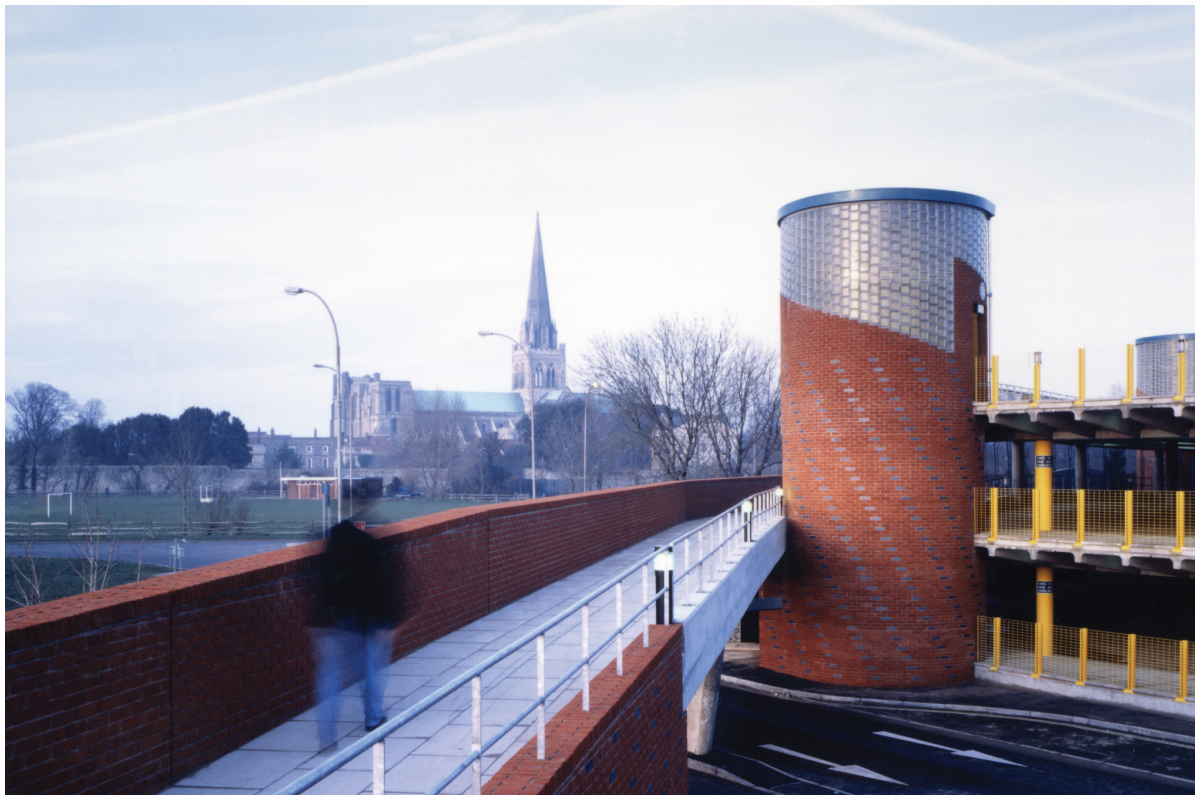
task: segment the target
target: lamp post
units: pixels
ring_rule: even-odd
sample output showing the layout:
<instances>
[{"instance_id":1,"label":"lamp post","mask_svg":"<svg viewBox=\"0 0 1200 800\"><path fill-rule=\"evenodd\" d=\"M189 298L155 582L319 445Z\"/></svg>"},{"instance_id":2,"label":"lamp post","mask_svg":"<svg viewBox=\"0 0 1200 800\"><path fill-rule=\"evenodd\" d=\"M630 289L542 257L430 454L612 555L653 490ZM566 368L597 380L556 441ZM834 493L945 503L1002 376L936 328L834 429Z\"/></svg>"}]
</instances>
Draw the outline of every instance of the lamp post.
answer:
<instances>
[{"instance_id":1,"label":"lamp post","mask_svg":"<svg viewBox=\"0 0 1200 800\"><path fill-rule=\"evenodd\" d=\"M588 439L587 430L588 408L590 401L590 396L593 390L599 388L599 382L593 382L589 387L585 400L585 409L583 427L583 488L585 492L588 490L587 477L587 449Z\"/></svg>"},{"instance_id":2,"label":"lamp post","mask_svg":"<svg viewBox=\"0 0 1200 800\"><path fill-rule=\"evenodd\" d=\"M532 498L536 500L536 439L534 418L535 414L536 396L533 383L533 369L532 360L528 349L514 338L505 334L483 330L477 333L480 337L499 336L510 340L525 354L529 370L529 383L531 399L530 420L531 426L531 456L532 478Z\"/></svg>"},{"instance_id":3,"label":"lamp post","mask_svg":"<svg viewBox=\"0 0 1200 800\"><path fill-rule=\"evenodd\" d=\"M353 426L351 422L347 435L347 443L350 450L350 457L348 461L349 471L350 496L349 497L349 516L353 519L353 461L352 430ZM314 368L322 368L332 371L336 375L340 375L334 368L321 364L313 364ZM339 406L337 426L341 430L344 422ZM341 462L341 452L339 448L337 452L338 464L340 468ZM339 403L340 403L341 387L340 378L338 382ZM339 502L341 493L340 476L339 476ZM338 443L340 447L340 435Z\"/></svg>"},{"instance_id":4,"label":"lamp post","mask_svg":"<svg viewBox=\"0 0 1200 800\"><path fill-rule=\"evenodd\" d=\"M335 319L328 305L320 295L310 290L297 287L286 287L284 292L290 295L310 294L317 298L325 308L330 317L333 326L335 338L335 372L337 376L336 385L336 409L335 414L336 456L337 460L335 474L338 486L337 497L338 505L337 509L338 521L342 521L341 508L342 491L341 478L341 395L340 342Z\"/></svg>"}]
</instances>

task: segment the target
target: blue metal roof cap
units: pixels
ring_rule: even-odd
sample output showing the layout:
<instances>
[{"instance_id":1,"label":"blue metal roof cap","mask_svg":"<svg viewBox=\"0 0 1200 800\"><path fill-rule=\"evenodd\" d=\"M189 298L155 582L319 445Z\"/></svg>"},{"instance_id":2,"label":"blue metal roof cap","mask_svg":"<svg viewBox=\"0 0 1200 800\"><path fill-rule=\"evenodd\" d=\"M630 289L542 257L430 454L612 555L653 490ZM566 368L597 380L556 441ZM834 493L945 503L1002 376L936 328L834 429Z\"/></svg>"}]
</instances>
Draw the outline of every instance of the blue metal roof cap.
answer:
<instances>
[{"instance_id":1,"label":"blue metal roof cap","mask_svg":"<svg viewBox=\"0 0 1200 800\"><path fill-rule=\"evenodd\" d=\"M1187 340L1196 338L1194 333L1182 333L1180 334L1175 334L1147 337L1140 338L1135 340L1135 345L1139 345L1159 341L1176 340L1182 338Z\"/></svg>"},{"instance_id":2,"label":"blue metal roof cap","mask_svg":"<svg viewBox=\"0 0 1200 800\"><path fill-rule=\"evenodd\" d=\"M990 218L995 214L995 205L980 196L954 191L914 188L875 188L826 193L803 198L783 206L778 213L777 223L781 222L784 218L799 211L816 207L836 204L888 200L913 200L960 204L980 209Z\"/></svg>"}]
</instances>

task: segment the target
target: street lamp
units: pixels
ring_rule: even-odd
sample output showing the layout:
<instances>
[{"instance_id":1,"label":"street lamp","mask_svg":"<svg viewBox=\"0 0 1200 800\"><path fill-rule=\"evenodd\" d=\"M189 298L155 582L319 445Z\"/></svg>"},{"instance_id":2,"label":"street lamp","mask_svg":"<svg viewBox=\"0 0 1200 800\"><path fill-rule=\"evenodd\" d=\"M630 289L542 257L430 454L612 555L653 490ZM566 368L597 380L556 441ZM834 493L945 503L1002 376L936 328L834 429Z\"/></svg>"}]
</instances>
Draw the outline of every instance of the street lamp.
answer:
<instances>
[{"instance_id":1,"label":"street lamp","mask_svg":"<svg viewBox=\"0 0 1200 800\"><path fill-rule=\"evenodd\" d=\"M585 408L583 428L583 486L585 493L588 489L587 478L587 445L588 441L587 430L588 408L590 400L590 396L593 390L599 388L599 382L594 382L589 386L585 401Z\"/></svg>"},{"instance_id":2,"label":"street lamp","mask_svg":"<svg viewBox=\"0 0 1200 800\"><path fill-rule=\"evenodd\" d=\"M310 290L297 287L286 287L284 292L290 295L310 294L318 299L325 308L332 322L335 336L335 372L337 376L336 387L336 418L335 422L336 448L336 466L335 475L338 488L337 493L338 505L337 509L338 521L342 521L341 508L342 491L341 476L341 383L340 358L340 342L335 319L328 305L320 295Z\"/></svg>"},{"instance_id":3,"label":"street lamp","mask_svg":"<svg viewBox=\"0 0 1200 800\"><path fill-rule=\"evenodd\" d=\"M347 443L350 449L350 458L348 459L350 492L349 501L349 515L352 519L354 513L353 506L353 468L352 423L347 433ZM321 368L329 370L336 375L340 374L333 368L322 364L313 364L314 368ZM344 421L342 418L341 410L339 406L338 411L338 427L341 431ZM339 448L337 456L339 467L341 462L341 453ZM339 398L340 404L341 385L339 380L338 384ZM340 481L339 477L339 501L341 492Z\"/></svg>"},{"instance_id":4,"label":"street lamp","mask_svg":"<svg viewBox=\"0 0 1200 800\"><path fill-rule=\"evenodd\" d=\"M530 421L531 425L531 449L532 481L532 498L536 500L536 439L534 417L534 408L536 404L536 396L533 384L533 370L532 359L528 349L514 338L505 334L482 330L477 333L480 337L499 336L510 340L525 354L529 370L529 383L531 399Z\"/></svg>"}]
</instances>

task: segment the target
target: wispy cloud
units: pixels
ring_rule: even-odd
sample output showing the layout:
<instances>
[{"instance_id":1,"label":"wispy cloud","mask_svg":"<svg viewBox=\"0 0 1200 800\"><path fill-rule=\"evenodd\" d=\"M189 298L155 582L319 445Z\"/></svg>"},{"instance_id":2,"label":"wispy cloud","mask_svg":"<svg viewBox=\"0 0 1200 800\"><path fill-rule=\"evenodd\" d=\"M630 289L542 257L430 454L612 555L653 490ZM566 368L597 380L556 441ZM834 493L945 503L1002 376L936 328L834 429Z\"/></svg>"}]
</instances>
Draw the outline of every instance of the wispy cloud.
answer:
<instances>
[{"instance_id":1,"label":"wispy cloud","mask_svg":"<svg viewBox=\"0 0 1200 800\"><path fill-rule=\"evenodd\" d=\"M1032 66L946 36L935 31L907 25L865 8L838 6L823 6L812 9L840 19L848 24L894 41L942 54L969 63L1000 70L1011 76L1035 81L1068 93L1100 100L1194 126L1194 116L1189 110L1151 102L1103 88L1043 67Z\"/></svg>"},{"instance_id":2,"label":"wispy cloud","mask_svg":"<svg viewBox=\"0 0 1200 800\"><path fill-rule=\"evenodd\" d=\"M518 47L600 26L624 22L653 13L654 9L638 8L616 8L575 16L560 22L525 25L500 34L490 35L345 73L241 98L84 133L7 148L7 155L16 156L37 153L139 133L181 123L279 103L335 89L506 48Z\"/></svg>"}]
</instances>

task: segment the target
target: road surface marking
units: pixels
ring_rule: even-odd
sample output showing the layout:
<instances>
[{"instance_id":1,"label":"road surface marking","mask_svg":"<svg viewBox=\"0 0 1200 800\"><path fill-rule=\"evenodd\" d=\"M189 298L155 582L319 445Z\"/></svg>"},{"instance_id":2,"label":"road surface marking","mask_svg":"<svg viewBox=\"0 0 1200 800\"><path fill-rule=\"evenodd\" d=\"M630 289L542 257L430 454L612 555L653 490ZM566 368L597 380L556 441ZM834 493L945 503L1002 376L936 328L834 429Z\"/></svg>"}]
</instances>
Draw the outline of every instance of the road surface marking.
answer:
<instances>
[{"instance_id":1,"label":"road surface marking","mask_svg":"<svg viewBox=\"0 0 1200 800\"><path fill-rule=\"evenodd\" d=\"M885 731L875 731L877 735L946 750L956 755L1023 767L1023 765L973 750L960 750L950 747L920 740Z\"/></svg>"},{"instance_id":2,"label":"road surface marking","mask_svg":"<svg viewBox=\"0 0 1200 800\"><path fill-rule=\"evenodd\" d=\"M842 766L820 759L770 744L764 744L759 747L821 764L829 767L831 771L855 775L866 778L903 785L907 784L887 777L857 765L850 765Z\"/></svg>"},{"instance_id":3,"label":"road surface marking","mask_svg":"<svg viewBox=\"0 0 1200 800\"><path fill-rule=\"evenodd\" d=\"M801 782L810 785L816 786L836 794L850 795L851 793L831 787L809 780L805 779L761 761L749 757L738 753L718 749L718 751L731 756L747 760L788 777L791 782Z\"/></svg>"}]
</instances>

